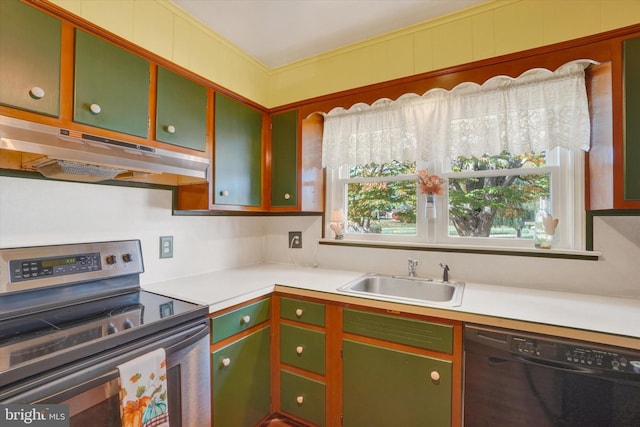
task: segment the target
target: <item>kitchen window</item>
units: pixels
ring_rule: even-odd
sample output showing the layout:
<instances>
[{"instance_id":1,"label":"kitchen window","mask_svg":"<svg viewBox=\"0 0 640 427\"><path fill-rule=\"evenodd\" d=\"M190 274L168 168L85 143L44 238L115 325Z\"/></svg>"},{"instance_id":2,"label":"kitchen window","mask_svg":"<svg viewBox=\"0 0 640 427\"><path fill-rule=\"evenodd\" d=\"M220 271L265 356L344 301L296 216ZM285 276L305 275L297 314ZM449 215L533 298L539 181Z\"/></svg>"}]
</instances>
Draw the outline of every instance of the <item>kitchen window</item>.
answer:
<instances>
[{"instance_id":1,"label":"kitchen window","mask_svg":"<svg viewBox=\"0 0 640 427\"><path fill-rule=\"evenodd\" d=\"M584 151L589 149L590 129L584 71L591 61L574 61L553 72L539 69L530 70L517 78L497 77L480 85L464 83L449 91L434 89L421 96L410 94L393 101L383 99L371 105L357 104L348 110L336 109L326 115L323 142L323 161L327 169L327 225L334 231L342 224L345 239L385 242L406 242L422 244L533 248L533 224L541 200L559 224L552 246L562 249L584 249ZM419 185L419 177L434 177L437 191L432 192Z\"/></svg>"}]
</instances>

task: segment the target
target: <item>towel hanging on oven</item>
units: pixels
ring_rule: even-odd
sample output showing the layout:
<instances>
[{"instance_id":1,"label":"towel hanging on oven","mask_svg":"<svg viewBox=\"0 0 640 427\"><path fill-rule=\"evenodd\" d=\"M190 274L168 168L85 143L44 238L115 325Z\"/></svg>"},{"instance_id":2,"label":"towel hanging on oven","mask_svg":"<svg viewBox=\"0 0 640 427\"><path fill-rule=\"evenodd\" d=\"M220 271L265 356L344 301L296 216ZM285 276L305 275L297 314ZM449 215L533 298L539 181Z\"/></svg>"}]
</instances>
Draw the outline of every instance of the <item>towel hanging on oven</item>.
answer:
<instances>
[{"instance_id":1,"label":"towel hanging on oven","mask_svg":"<svg viewBox=\"0 0 640 427\"><path fill-rule=\"evenodd\" d=\"M169 412L167 394L166 356L164 349L160 348L118 366L120 373L120 407L122 427L169 427Z\"/></svg>"}]
</instances>

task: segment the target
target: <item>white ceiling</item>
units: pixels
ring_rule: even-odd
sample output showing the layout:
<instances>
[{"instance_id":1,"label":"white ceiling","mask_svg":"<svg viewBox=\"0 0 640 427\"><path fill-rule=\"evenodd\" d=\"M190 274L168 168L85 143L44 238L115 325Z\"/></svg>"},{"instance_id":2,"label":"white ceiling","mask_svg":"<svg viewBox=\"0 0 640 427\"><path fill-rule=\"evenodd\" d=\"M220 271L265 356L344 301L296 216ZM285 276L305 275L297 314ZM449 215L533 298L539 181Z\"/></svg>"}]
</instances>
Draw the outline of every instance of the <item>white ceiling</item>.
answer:
<instances>
[{"instance_id":1,"label":"white ceiling","mask_svg":"<svg viewBox=\"0 0 640 427\"><path fill-rule=\"evenodd\" d=\"M422 22L481 3L487 0L172 0L175 4L269 68L273 68L288 64L379 35Z\"/></svg>"}]
</instances>

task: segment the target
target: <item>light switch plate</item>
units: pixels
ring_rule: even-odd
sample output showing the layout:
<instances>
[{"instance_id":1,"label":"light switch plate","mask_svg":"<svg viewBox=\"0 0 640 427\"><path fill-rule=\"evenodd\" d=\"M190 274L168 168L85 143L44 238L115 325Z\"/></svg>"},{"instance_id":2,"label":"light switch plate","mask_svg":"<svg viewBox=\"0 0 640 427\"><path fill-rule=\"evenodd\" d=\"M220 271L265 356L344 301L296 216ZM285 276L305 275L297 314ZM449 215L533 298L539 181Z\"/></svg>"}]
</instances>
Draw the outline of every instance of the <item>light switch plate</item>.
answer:
<instances>
[{"instance_id":1,"label":"light switch plate","mask_svg":"<svg viewBox=\"0 0 640 427\"><path fill-rule=\"evenodd\" d=\"M172 258L173 256L173 236L160 236L160 258Z\"/></svg>"}]
</instances>

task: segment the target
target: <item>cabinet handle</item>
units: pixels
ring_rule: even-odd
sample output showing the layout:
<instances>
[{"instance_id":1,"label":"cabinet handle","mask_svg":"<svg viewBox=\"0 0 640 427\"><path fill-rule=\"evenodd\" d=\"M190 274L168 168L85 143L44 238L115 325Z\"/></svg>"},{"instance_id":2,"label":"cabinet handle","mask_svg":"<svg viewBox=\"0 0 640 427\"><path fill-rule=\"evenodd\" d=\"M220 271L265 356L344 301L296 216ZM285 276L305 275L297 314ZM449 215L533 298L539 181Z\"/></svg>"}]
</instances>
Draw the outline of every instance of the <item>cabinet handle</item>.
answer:
<instances>
[{"instance_id":1,"label":"cabinet handle","mask_svg":"<svg viewBox=\"0 0 640 427\"><path fill-rule=\"evenodd\" d=\"M219 193L220 196L228 196L229 194L230 193L226 190L221 190Z\"/></svg>"},{"instance_id":2,"label":"cabinet handle","mask_svg":"<svg viewBox=\"0 0 640 427\"><path fill-rule=\"evenodd\" d=\"M29 94L32 98L37 99L39 100L45 96L45 92L43 88L36 86L35 86L30 89Z\"/></svg>"},{"instance_id":3,"label":"cabinet handle","mask_svg":"<svg viewBox=\"0 0 640 427\"><path fill-rule=\"evenodd\" d=\"M249 315L246 315L242 317L241 322L244 324L248 324L250 322L251 318Z\"/></svg>"},{"instance_id":4,"label":"cabinet handle","mask_svg":"<svg viewBox=\"0 0 640 427\"><path fill-rule=\"evenodd\" d=\"M301 308L297 308L299 309L296 309L295 313L297 317L302 317L303 313L303 310Z\"/></svg>"},{"instance_id":5,"label":"cabinet handle","mask_svg":"<svg viewBox=\"0 0 640 427\"><path fill-rule=\"evenodd\" d=\"M167 125L165 129L169 134L173 134L177 131L176 130L175 126L171 125Z\"/></svg>"},{"instance_id":6,"label":"cabinet handle","mask_svg":"<svg viewBox=\"0 0 640 427\"><path fill-rule=\"evenodd\" d=\"M96 115L100 113L101 112L101 108L100 105L93 103L95 104L91 104L89 108L91 112L92 113Z\"/></svg>"},{"instance_id":7,"label":"cabinet handle","mask_svg":"<svg viewBox=\"0 0 640 427\"><path fill-rule=\"evenodd\" d=\"M300 355L302 354L304 350L303 346L297 346L296 348L296 352L299 356Z\"/></svg>"},{"instance_id":8,"label":"cabinet handle","mask_svg":"<svg viewBox=\"0 0 640 427\"><path fill-rule=\"evenodd\" d=\"M228 367L231 363L231 362L230 358L223 358L222 360L222 364L224 367Z\"/></svg>"},{"instance_id":9,"label":"cabinet handle","mask_svg":"<svg viewBox=\"0 0 640 427\"><path fill-rule=\"evenodd\" d=\"M440 375L438 371L433 371L430 373L430 377L433 383L439 383L440 379Z\"/></svg>"},{"instance_id":10,"label":"cabinet handle","mask_svg":"<svg viewBox=\"0 0 640 427\"><path fill-rule=\"evenodd\" d=\"M290 193L285 193L284 195L284 199L287 200L289 200L291 197Z\"/></svg>"},{"instance_id":11,"label":"cabinet handle","mask_svg":"<svg viewBox=\"0 0 640 427\"><path fill-rule=\"evenodd\" d=\"M297 401L298 405L302 405L304 401L304 397L302 396L297 396L296 399L296 403Z\"/></svg>"}]
</instances>

